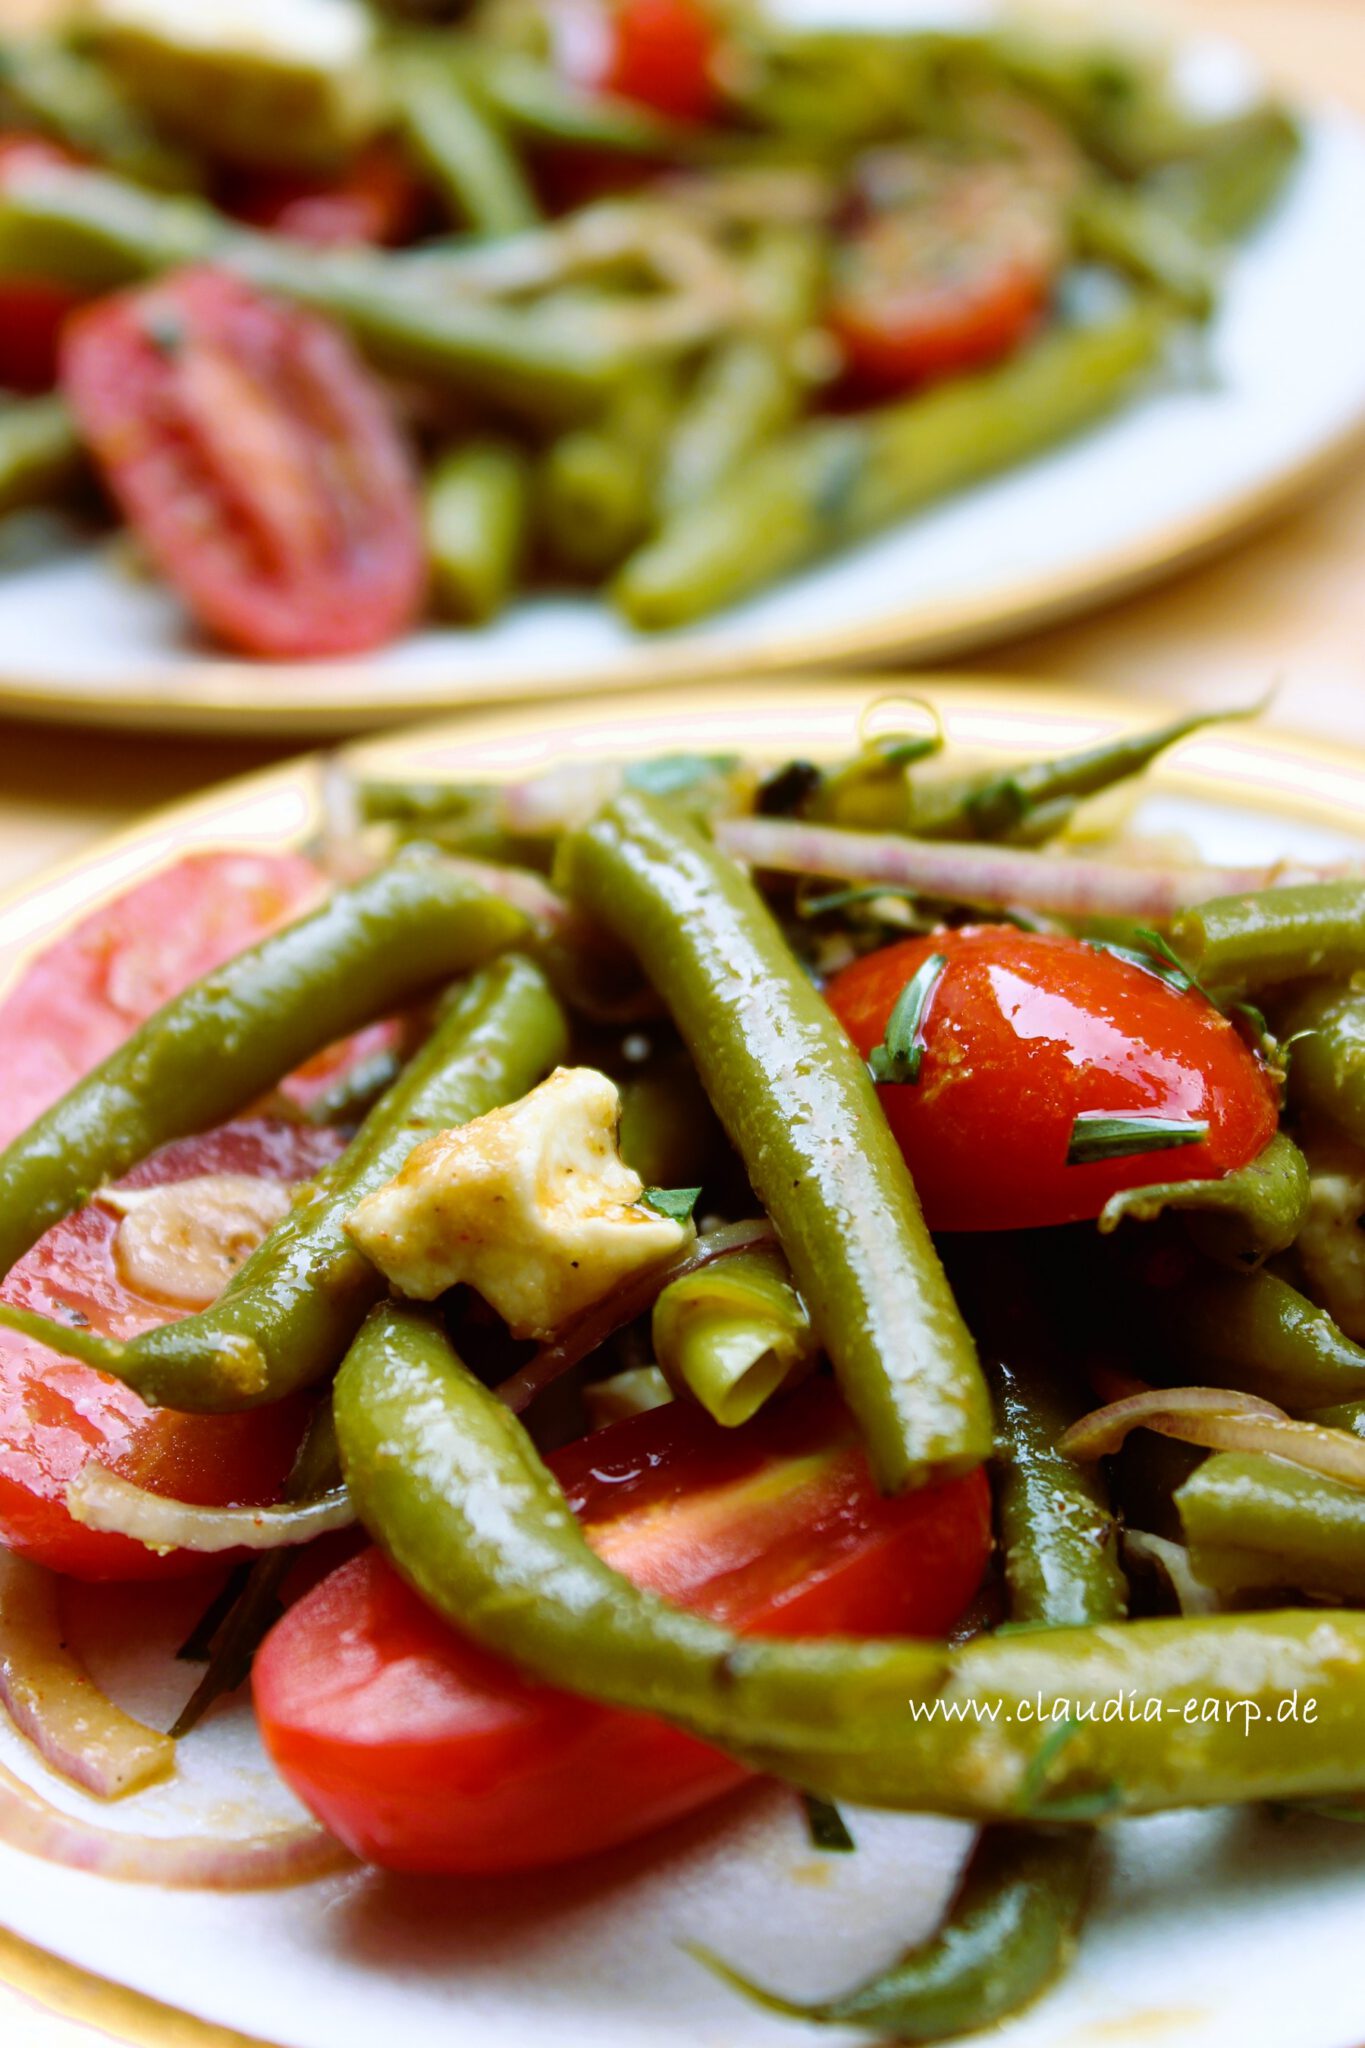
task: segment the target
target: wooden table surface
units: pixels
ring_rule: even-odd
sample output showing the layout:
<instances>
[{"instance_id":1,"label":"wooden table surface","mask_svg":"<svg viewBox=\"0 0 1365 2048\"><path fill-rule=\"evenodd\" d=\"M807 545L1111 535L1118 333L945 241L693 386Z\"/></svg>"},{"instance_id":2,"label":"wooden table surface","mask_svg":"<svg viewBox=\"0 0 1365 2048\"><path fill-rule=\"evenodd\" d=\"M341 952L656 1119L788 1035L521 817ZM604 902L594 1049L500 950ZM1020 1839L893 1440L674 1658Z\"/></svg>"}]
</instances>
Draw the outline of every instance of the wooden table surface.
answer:
<instances>
[{"instance_id":1,"label":"wooden table surface","mask_svg":"<svg viewBox=\"0 0 1365 2048\"><path fill-rule=\"evenodd\" d=\"M1005 674L1067 680L1163 702L1227 703L1278 682L1277 720L1365 745L1365 460L1358 460L1329 489L1225 556L1129 602L992 651L967 665ZM292 751L253 745L80 733L0 722L0 887L21 878L158 803L166 802ZM1352 100L1365 114L1365 0L1149 0L1142 13L1167 17L1177 28L1212 27L1244 41L1285 86L1301 95ZM108 2038L76 1984L57 1970L40 1983L28 1976L41 2005L0 1988L0 2038L24 2048L73 2048ZM0 0L0 15L42 5L46 0ZM0 1977L22 1973L0 1952ZM122 2023L139 2034L144 2029L128 2011Z\"/></svg>"}]
</instances>

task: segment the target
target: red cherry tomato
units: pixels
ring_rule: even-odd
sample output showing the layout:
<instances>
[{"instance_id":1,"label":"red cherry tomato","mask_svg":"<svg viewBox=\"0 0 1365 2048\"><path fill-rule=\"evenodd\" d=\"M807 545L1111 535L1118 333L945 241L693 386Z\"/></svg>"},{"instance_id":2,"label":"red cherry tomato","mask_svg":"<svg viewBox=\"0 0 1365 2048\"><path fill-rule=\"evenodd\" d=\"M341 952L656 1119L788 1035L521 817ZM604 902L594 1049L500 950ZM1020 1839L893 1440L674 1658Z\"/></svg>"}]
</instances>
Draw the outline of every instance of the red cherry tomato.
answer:
<instances>
[{"instance_id":1,"label":"red cherry tomato","mask_svg":"<svg viewBox=\"0 0 1365 2048\"><path fill-rule=\"evenodd\" d=\"M638 1837L732 1789L748 1775L739 1764L652 1717L613 1710L533 1682L447 1628L373 1550L347 1564L290 1610L265 1642L255 1664L255 1700L265 1742L280 1773L321 1819L362 1856L396 1869L472 1873L545 1866ZM990 1551L989 1490L983 1473L893 1501L878 1496L833 1389L821 1382L771 1407L743 1429L723 1432L698 1410L679 1403L600 1431L549 1460L595 1549L635 1582L747 1634L944 1634L973 1597Z\"/></svg>"},{"instance_id":2,"label":"red cherry tomato","mask_svg":"<svg viewBox=\"0 0 1365 2048\"><path fill-rule=\"evenodd\" d=\"M0 1143L7 1143L171 995L316 901L322 883L314 865L298 856L235 852L195 855L168 867L83 919L30 963L0 1007ZM65 1488L92 1455L149 1488L207 1504L275 1499L302 1425L297 1403L234 1417L201 1417L149 1410L130 1389L12 1332L0 1332L0 1541L55 1569L84 1578L163 1577L199 1568L202 1561L178 1555L163 1559L124 1538L80 1529L64 1509ZM81 1313L96 1328L121 1337L166 1318L167 1311L128 1292L112 1265L115 1218L93 1207L74 1215L49 1233L2 1283L5 1298L58 1317ZM258 1121L170 1147L129 1177L137 1184L219 1170L246 1171L285 1181L309 1176L336 1152L336 1134Z\"/></svg>"},{"instance_id":3,"label":"red cherry tomato","mask_svg":"<svg viewBox=\"0 0 1365 2048\"><path fill-rule=\"evenodd\" d=\"M412 238L419 224L422 190L398 150L381 141L363 149L339 175L327 178L254 166L235 166L226 172L220 197L224 210L254 227L322 246L361 244L398 246Z\"/></svg>"},{"instance_id":4,"label":"red cherry tomato","mask_svg":"<svg viewBox=\"0 0 1365 2048\"><path fill-rule=\"evenodd\" d=\"M894 391L983 367L1010 354L1032 335L1046 313L1061 249L1038 200L1021 193L992 170L938 171L927 176L924 188L878 195L840 249L827 321L843 349L851 381L874 393Z\"/></svg>"},{"instance_id":5,"label":"red cherry tomato","mask_svg":"<svg viewBox=\"0 0 1365 2048\"><path fill-rule=\"evenodd\" d=\"M49 390L56 383L60 334L64 321L81 299L71 287L36 277L7 277L0 281L0 387L29 394ZM37 137L22 135L0 135L0 191L8 173L29 168L64 167L79 161L71 152Z\"/></svg>"},{"instance_id":6,"label":"red cherry tomato","mask_svg":"<svg viewBox=\"0 0 1365 2048\"><path fill-rule=\"evenodd\" d=\"M1177 991L1153 973L1072 937L981 925L909 940L865 956L835 976L825 993L864 1058L883 1040L890 1013L911 976L934 953L947 962L929 996L921 1033L924 1049L917 1083L884 1083L878 1095L914 1177L930 1228L946 1231L1028 1228L1093 1218L1114 1192L1159 1181L1215 1177L1248 1163L1273 1136L1278 1120L1277 1087L1230 1022L1195 991ZM1065 1163L1076 1118L1085 1112L1206 1122L1208 1136L1201 1142L1075 1165Z\"/></svg>"},{"instance_id":7,"label":"red cherry tomato","mask_svg":"<svg viewBox=\"0 0 1365 2048\"><path fill-rule=\"evenodd\" d=\"M679 123L703 123L715 112L718 98L714 64L721 39L717 18L701 0L585 0L563 0L550 11L559 68L575 83L587 89L629 99Z\"/></svg>"},{"instance_id":8,"label":"red cherry tomato","mask_svg":"<svg viewBox=\"0 0 1365 2048\"><path fill-rule=\"evenodd\" d=\"M264 296L226 273L198 268L98 302L69 321L62 340L62 383L85 437L123 511L202 625L247 653L284 658L333 655L370 648L398 636L415 618L424 594L425 563L416 480L381 387L330 323Z\"/></svg>"}]
</instances>

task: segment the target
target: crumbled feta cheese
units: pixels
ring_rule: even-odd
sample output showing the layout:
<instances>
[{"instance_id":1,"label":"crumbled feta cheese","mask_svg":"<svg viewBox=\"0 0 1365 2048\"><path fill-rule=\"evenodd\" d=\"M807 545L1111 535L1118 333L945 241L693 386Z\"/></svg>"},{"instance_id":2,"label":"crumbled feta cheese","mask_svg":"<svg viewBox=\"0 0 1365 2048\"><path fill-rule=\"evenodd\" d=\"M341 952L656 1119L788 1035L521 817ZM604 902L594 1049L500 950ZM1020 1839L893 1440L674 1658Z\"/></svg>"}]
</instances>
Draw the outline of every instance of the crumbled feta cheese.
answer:
<instances>
[{"instance_id":1,"label":"crumbled feta cheese","mask_svg":"<svg viewBox=\"0 0 1365 2048\"><path fill-rule=\"evenodd\" d=\"M292 1191L284 1184L250 1175L224 1172L138 1190L105 1189L99 1203L121 1216L113 1247L116 1269L126 1285L146 1298L188 1310L202 1309L214 1301L239 1267L289 1211Z\"/></svg>"},{"instance_id":2,"label":"crumbled feta cheese","mask_svg":"<svg viewBox=\"0 0 1365 2048\"><path fill-rule=\"evenodd\" d=\"M494 1307L517 1336L545 1339L628 1276L678 1253L693 1231L641 1204L642 1181L621 1159L618 1147L619 1093L609 1078L590 1068L558 1069L522 1100L420 1143L394 1180L365 1198L347 1219L346 1230L358 1247L407 1296L429 1301L459 1282L468 1282Z\"/></svg>"}]
</instances>

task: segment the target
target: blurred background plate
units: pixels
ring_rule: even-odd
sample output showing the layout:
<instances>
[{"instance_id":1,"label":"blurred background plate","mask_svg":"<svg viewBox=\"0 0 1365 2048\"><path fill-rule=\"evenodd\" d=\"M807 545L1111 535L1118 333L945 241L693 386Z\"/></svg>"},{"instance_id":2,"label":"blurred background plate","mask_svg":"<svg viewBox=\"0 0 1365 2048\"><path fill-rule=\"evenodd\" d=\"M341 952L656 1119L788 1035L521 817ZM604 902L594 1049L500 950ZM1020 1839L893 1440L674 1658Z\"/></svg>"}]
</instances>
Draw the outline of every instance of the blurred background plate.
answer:
<instances>
[{"instance_id":1,"label":"blurred background plate","mask_svg":"<svg viewBox=\"0 0 1365 2048\"><path fill-rule=\"evenodd\" d=\"M1365 213L1365 129L1344 113L1322 109L1308 123L1306 153L1277 209L1237 256L1200 362L1079 439L925 512L872 541L685 632L644 639L591 597L543 595L524 602L488 629L429 629L377 657L321 664L246 663L195 645L175 598L162 586L128 577L109 550L78 552L0 576L0 713L189 731L304 735L357 730L454 706L662 682L902 659L920 661L973 648L1115 598L1224 546L1313 486L1355 443L1365 424L1365 266L1352 259ZM1213 42L1188 44L1182 66L1196 90L1234 98L1251 80L1235 49ZM901 22L983 10L945 0L857 0L859 20ZM807 20L830 17L830 0L787 0L783 11Z\"/></svg>"},{"instance_id":2,"label":"blurred background plate","mask_svg":"<svg viewBox=\"0 0 1365 2048\"><path fill-rule=\"evenodd\" d=\"M123 1886L1 1850L0 1949L0 2039L7 2048L80 2048L62 2015L137 2048L371 2048L379 2040L426 2048L799 2048L811 2035L741 2003L683 1950L698 1939L802 1996L849 1983L933 1926L970 1834L958 1822L854 1812L856 1856L816 1858L791 1795L760 1786L644 1843L561 1870L499 1880L401 1880L361 1868L295 1890L231 1896ZM1339 2048L1365 2040L1365 1983L1356 1961L1365 1878L1365 1831L1305 1815L1234 1810L1160 1816L1108 1829L1094 1904L1073 1968L1038 2006L979 2040L1001 2048ZM370 776L506 778L568 760L703 747L770 758L847 753L863 710L887 685L860 680L740 685L702 711L689 691L642 692L611 705L490 712L364 745L348 758ZM1197 736L1156 767L1137 815L1141 829L1187 833L1211 859L1333 858L1365 842L1365 751L1232 725ZM98 901L194 846L305 844L323 824L328 776L316 758L271 769L157 814L0 902L0 984L27 952ZM108 1825L147 1832L259 1827L292 1811L257 1747L248 1707L235 1703L185 1744L179 1778L111 1811L46 1778L45 1794ZM1077 690L923 678L909 686L932 696L955 748L1015 761L1095 741L1147 721L1143 708ZM108 1589L81 1610L102 1633L80 1639L98 1680L149 1717L168 1700L165 1668L139 1665L138 1589ZM22 1739L0 1725L0 1760L33 1780L44 1774ZM828 2048L854 2048L860 2037L841 2029L821 2036ZM167 1648L179 1638L178 1617L160 1613Z\"/></svg>"}]
</instances>

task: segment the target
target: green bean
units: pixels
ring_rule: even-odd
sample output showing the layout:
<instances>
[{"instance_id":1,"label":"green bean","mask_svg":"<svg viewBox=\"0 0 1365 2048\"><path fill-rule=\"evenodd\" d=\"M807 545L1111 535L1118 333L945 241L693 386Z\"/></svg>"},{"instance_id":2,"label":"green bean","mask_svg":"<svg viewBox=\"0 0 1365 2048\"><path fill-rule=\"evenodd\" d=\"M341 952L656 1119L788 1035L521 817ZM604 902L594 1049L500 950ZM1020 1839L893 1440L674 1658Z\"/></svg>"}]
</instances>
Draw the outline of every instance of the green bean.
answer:
<instances>
[{"instance_id":1,"label":"green bean","mask_svg":"<svg viewBox=\"0 0 1365 2048\"><path fill-rule=\"evenodd\" d=\"M773 441L727 484L666 522L660 534L627 562L614 586L615 600L633 625L651 630L679 626L729 604L828 552L874 533L936 498L980 480L1089 425L1112 408L1157 361L1167 332L1166 316L1150 303L1135 302L1103 326L1055 330L1000 367L944 383L920 396L859 417L812 421Z\"/></svg>"},{"instance_id":2,"label":"green bean","mask_svg":"<svg viewBox=\"0 0 1365 2048\"><path fill-rule=\"evenodd\" d=\"M425 481L424 518L434 597L443 616L479 624L495 616L506 604L525 560L530 508L530 467L524 455L512 443L484 439L454 448L436 462Z\"/></svg>"},{"instance_id":3,"label":"green bean","mask_svg":"<svg viewBox=\"0 0 1365 2048\"><path fill-rule=\"evenodd\" d=\"M672 1281L657 1297L651 1318L655 1358L675 1392L689 1394L723 1427L736 1427L751 1419L773 1394L794 1384L814 1367L820 1349L784 1258L775 1248L757 1247Z\"/></svg>"},{"instance_id":4,"label":"green bean","mask_svg":"<svg viewBox=\"0 0 1365 2048\"><path fill-rule=\"evenodd\" d=\"M169 1140L210 1128L241 1111L323 1046L406 1004L521 938L528 927L520 915L450 871L429 849L409 848L373 877L334 894L321 908L231 960L166 1004L0 1154L0 1272L7 1272L46 1230Z\"/></svg>"},{"instance_id":5,"label":"green bean","mask_svg":"<svg viewBox=\"0 0 1365 2048\"><path fill-rule=\"evenodd\" d=\"M1359 1602L1365 1599L1365 1496L1357 1490L1267 1455L1222 1452L1205 1459L1175 1495L1192 1567L1199 1578L1217 1590L1232 1593L1269 1588L1287 1588Z\"/></svg>"},{"instance_id":6,"label":"green bean","mask_svg":"<svg viewBox=\"0 0 1365 2048\"><path fill-rule=\"evenodd\" d=\"M442 53L464 66L484 98L513 131L536 142L577 145L614 154L664 159L706 148L702 139L621 97L586 91L573 85L549 67L522 53L479 44L468 38L445 38Z\"/></svg>"},{"instance_id":7,"label":"green bean","mask_svg":"<svg viewBox=\"0 0 1365 2048\"><path fill-rule=\"evenodd\" d=\"M707 1092L767 1211L862 1434L879 1484L892 1491L971 1468L988 1454L990 1409L972 1345L922 1220L914 1189L862 1062L799 966L750 880L669 803L629 790L562 845L564 881L577 905L631 947L673 1016Z\"/></svg>"},{"instance_id":8,"label":"green bean","mask_svg":"<svg viewBox=\"0 0 1365 2048\"><path fill-rule=\"evenodd\" d=\"M1365 964L1365 881L1345 879L1274 887L1249 894L1217 898L1181 913L1175 922L1171 938L1181 958L1213 991L1256 991L1312 976L1347 977Z\"/></svg>"},{"instance_id":9,"label":"green bean","mask_svg":"<svg viewBox=\"0 0 1365 2048\"><path fill-rule=\"evenodd\" d=\"M1207 320L1215 309L1218 272L1208 248L1170 207L1163 206L1142 188L1097 181L1085 186L1072 207L1072 229L1081 254L1109 264L1143 286L1152 288L1197 320Z\"/></svg>"},{"instance_id":10,"label":"green bean","mask_svg":"<svg viewBox=\"0 0 1365 2048\"><path fill-rule=\"evenodd\" d=\"M624 383L599 424L580 427L562 436L548 451L539 478L540 517L545 537L559 562L575 573L598 578L615 569L648 529L652 513L655 475L676 408L672 381L662 373L643 373Z\"/></svg>"},{"instance_id":11,"label":"green bean","mask_svg":"<svg viewBox=\"0 0 1365 2048\"><path fill-rule=\"evenodd\" d=\"M61 398L54 396L0 403L0 514L64 497L83 465L81 445L72 417Z\"/></svg>"},{"instance_id":12,"label":"green bean","mask_svg":"<svg viewBox=\"0 0 1365 2048\"><path fill-rule=\"evenodd\" d=\"M1156 1340L1145 1370L1162 1381L1177 1379L1238 1388L1298 1413L1334 1402L1365 1397L1365 1352L1345 1336L1328 1314L1279 1277L1264 1270L1243 1276L1209 1266L1190 1272L1178 1285L1145 1288L1141 1303L1149 1310Z\"/></svg>"},{"instance_id":13,"label":"green bean","mask_svg":"<svg viewBox=\"0 0 1365 2048\"><path fill-rule=\"evenodd\" d=\"M282 1222L247 1259L211 1308L122 1343L58 1325L0 1302L0 1324L22 1329L132 1385L149 1404L218 1413L263 1404L322 1378L333 1368L385 1283L347 1238L344 1221L359 1199L393 1178L421 1138L469 1120L526 1092L567 1049L564 1019L539 969L515 956L488 968L461 992L430 1040L368 1116L342 1157L318 1177Z\"/></svg>"},{"instance_id":14,"label":"green bean","mask_svg":"<svg viewBox=\"0 0 1365 2048\"><path fill-rule=\"evenodd\" d=\"M541 213L527 175L494 119L487 115L450 67L399 63L396 87L403 132L417 161L428 176L454 220L481 235L502 236L536 225Z\"/></svg>"},{"instance_id":15,"label":"green bean","mask_svg":"<svg viewBox=\"0 0 1365 2048\"><path fill-rule=\"evenodd\" d=\"M475 1640L543 1681L609 1704L651 1712L825 1798L980 1818L1082 1823L1096 1816L1351 1791L1365 1785L1365 1614L1315 1610L1028 1631L949 1646L908 1641L749 1641L634 1586L596 1555L518 1420L457 1359L437 1322L388 1303L373 1311L343 1364L333 1396L343 1467L360 1519L421 1597ZM1311 1728L1284 1707L1308 1696L1317 1703ZM1105 1713L1104 1705L1132 1693L1140 1712Z\"/></svg>"},{"instance_id":16,"label":"green bean","mask_svg":"<svg viewBox=\"0 0 1365 2048\"><path fill-rule=\"evenodd\" d=\"M161 197L100 173L63 170L11 179L0 199L0 276L38 274L97 292L199 261L221 263L267 291L276 291L339 321L365 351L387 368L468 390L538 420L572 417L600 406L626 369L620 343L586 321L568 321L547 308L491 304L457 294L442 297L419 285L418 274L404 259L372 251L325 252L235 226L199 199Z\"/></svg>"},{"instance_id":17,"label":"green bean","mask_svg":"<svg viewBox=\"0 0 1365 2048\"><path fill-rule=\"evenodd\" d=\"M189 1733L218 1699L242 1686L249 1676L256 1649L283 1610L279 1592L297 1557L289 1548L282 1548L257 1556L247 1568L239 1590L209 1634L206 1671L169 1731L177 1741ZM330 1392L325 1393L316 1408L284 1486L282 1498L290 1502L306 1501L321 1495L340 1483L341 1474Z\"/></svg>"},{"instance_id":18,"label":"green bean","mask_svg":"<svg viewBox=\"0 0 1365 2048\"><path fill-rule=\"evenodd\" d=\"M197 159L162 136L101 63L49 37L19 36L0 42L0 120L19 129L33 126L81 155L157 189L186 191L197 189L203 180Z\"/></svg>"},{"instance_id":19,"label":"green bean","mask_svg":"<svg viewBox=\"0 0 1365 2048\"><path fill-rule=\"evenodd\" d=\"M1291 1044L1288 1079L1289 1099L1295 1107L1325 1116L1359 1144L1365 1145L1365 994L1351 986L1330 983L1310 986L1295 996L1276 1018L1281 1038Z\"/></svg>"},{"instance_id":20,"label":"green bean","mask_svg":"<svg viewBox=\"0 0 1365 2048\"><path fill-rule=\"evenodd\" d=\"M688 1187L705 1184L724 1157L724 1139L708 1099L685 1052L664 1057L642 1070L628 1073L621 1083L620 1143L623 1156L647 1187Z\"/></svg>"},{"instance_id":21,"label":"green bean","mask_svg":"<svg viewBox=\"0 0 1365 2048\"><path fill-rule=\"evenodd\" d=\"M737 473L745 461L775 433L789 425L800 405L800 388L784 348L763 337L742 335L721 342L705 363L668 441L657 486L657 503L666 517L706 498Z\"/></svg>"},{"instance_id":22,"label":"green bean","mask_svg":"<svg viewBox=\"0 0 1365 2048\"><path fill-rule=\"evenodd\" d=\"M1307 1216L1310 1192L1308 1164L1296 1144L1281 1130L1249 1165L1216 1179L1161 1183L1120 1192L1107 1201L1097 1223L1102 1234L1112 1233L1125 1218L1148 1223L1169 1209L1186 1215L1193 1240L1208 1255L1234 1267L1253 1267L1293 1244Z\"/></svg>"},{"instance_id":23,"label":"green bean","mask_svg":"<svg viewBox=\"0 0 1365 2048\"><path fill-rule=\"evenodd\" d=\"M1268 104L1211 131L1199 155L1162 170L1149 186L1155 200L1189 225L1191 232L1210 242L1230 240L1252 228L1277 197L1302 150L1302 135L1292 115L1280 106Z\"/></svg>"},{"instance_id":24,"label":"green bean","mask_svg":"<svg viewBox=\"0 0 1365 2048\"><path fill-rule=\"evenodd\" d=\"M1049 1629L1121 1619L1126 1612L1126 1588L1117 1557L1117 1530L1097 1468L1079 1466L1056 1449L1061 1433L1081 1412L1049 1387L1034 1355L1019 1363L997 1347L990 1355L998 1418L996 1510L1012 1622Z\"/></svg>"},{"instance_id":25,"label":"green bean","mask_svg":"<svg viewBox=\"0 0 1365 2048\"><path fill-rule=\"evenodd\" d=\"M941 1928L931 1939L911 1949L887 1969L847 1993L807 2004L769 1992L705 1950L694 1951L721 1977L764 2008L790 2018L869 2030L888 2040L911 2043L933 2042L991 2026L1031 2002L1056 1978L1068 1959L1088 1892L1094 1845L1086 1831L1052 1832L1031 1829L994 1827L986 1829L966 1866Z\"/></svg>"}]
</instances>

